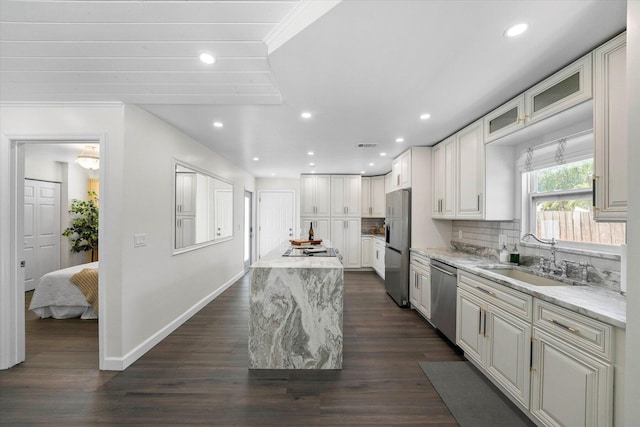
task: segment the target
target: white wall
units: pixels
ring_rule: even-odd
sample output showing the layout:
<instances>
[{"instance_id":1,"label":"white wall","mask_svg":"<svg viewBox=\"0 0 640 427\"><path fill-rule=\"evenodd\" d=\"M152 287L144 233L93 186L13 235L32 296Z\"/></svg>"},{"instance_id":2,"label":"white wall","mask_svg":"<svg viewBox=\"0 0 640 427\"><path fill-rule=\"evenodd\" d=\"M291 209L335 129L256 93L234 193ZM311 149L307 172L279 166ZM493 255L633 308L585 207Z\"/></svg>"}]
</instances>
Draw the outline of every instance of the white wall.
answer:
<instances>
[{"instance_id":1,"label":"white wall","mask_svg":"<svg viewBox=\"0 0 640 427\"><path fill-rule=\"evenodd\" d=\"M254 178L216 154L156 117L135 106L126 105L125 110L125 146L123 204L124 213L120 230L122 262L122 284L123 354L136 351L148 339L174 322L188 310L205 300L229 282L243 274L243 190L255 188ZM174 158L233 182L234 239L177 255L172 254ZM147 246L134 249L132 236L139 233L147 234Z\"/></svg>"},{"instance_id":2,"label":"white wall","mask_svg":"<svg viewBox=\"0 0 640 427\"><path fill-rule=\"evenodd\" d=\"M627 230L628 254L628 274L626 348L625 425L634 425L640 417L640 364L636 363L640 360L640 262L640 225L640 192L632 183L637 183L638 167L640 160L640 97L640 0L627 1L628 12L627 17L627 85L629 105L629 135L628 168L629 196Z\"/></svg>"},{"instance_id":3,"label":"white wall","mask_svg":"<svg viewBox=\"0 0 640 427\"><path fill-rule=\"evenodd\" d=\"M75 136L86 141L89 134L101 138L101 232L100 255L101 310L100 315L101 344L100 348L101 368L124 369L175 328L243 272L243 190L255 190L255 181L253 177L161 120L134 106L80 104L70 105L0 105L0 210L0 369L9 367L25 359L14 343L19 343L15 332L24 328L24 292L16 292L13 251L11 247L13 212L11 164L11 138L22 140L46 136L49 141L58 137L70 140ZM175 256L172 255L173 211L173 161L174 157L225 178L234 183L234 236L232 240ZM134 233L146 233L148 246L138 248L132 247Z\"/></svg>"}]
</instances>

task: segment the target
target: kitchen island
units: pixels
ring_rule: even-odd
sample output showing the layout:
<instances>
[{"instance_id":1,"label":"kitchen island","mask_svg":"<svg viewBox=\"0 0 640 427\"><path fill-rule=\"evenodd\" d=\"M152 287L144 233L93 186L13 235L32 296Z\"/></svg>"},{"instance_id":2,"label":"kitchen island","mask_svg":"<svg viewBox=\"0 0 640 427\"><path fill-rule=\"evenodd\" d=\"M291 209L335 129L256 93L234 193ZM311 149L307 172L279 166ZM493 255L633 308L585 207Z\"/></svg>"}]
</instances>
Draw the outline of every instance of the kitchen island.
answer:
<instances>
[{"instance_id":1,"label":"kitchen island","mask_svg":"<svg viewBox=\"0 0 640 427\"><path fill-rule=\"evenodd\" d=\"M249 369L341 369L343 345L343 310L344 290L343 267L339 257L301 256L284 257L283 253L290 247L287 241L251 266L250 281L249 333ZM300 254L300 250L294 249L293 254Z\"/></svg>"}]
</instances>

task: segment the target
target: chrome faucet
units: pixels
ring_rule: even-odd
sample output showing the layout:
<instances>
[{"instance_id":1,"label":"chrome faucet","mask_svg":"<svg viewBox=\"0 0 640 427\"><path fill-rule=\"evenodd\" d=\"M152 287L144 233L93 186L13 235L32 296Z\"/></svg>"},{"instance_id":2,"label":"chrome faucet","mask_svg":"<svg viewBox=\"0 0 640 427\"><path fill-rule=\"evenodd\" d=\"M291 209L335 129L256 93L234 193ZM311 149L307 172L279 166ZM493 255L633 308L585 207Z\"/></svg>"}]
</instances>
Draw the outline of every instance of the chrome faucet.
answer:
<instances>
[{"instance_id":1,"label":"chrome faucet","mask_svg":"<svg viewBox=\"0 0 640 427\"><path fill-rule=\"evenodd\" d=\"M532 237L538 242L546 245L550 245L550 253L551 251L549 262L549 272L556 273L562 270L556 265L556 241L553 237L549 240L543 239L538 238L535 234L531 233L527 233L521 237L521 240L525 240L528 237ZM544 270L544 265L542 259L540 264L541 270Z\"/></svg>"}]
</instances>

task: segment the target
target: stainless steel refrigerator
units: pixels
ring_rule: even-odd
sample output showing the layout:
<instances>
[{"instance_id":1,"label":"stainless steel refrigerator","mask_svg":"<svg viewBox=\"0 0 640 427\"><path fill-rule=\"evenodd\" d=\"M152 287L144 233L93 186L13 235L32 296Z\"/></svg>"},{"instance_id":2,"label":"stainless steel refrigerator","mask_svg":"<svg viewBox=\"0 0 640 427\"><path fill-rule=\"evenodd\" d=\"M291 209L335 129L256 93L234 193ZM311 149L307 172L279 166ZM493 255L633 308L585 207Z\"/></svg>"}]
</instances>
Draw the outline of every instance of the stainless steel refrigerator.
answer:
<instances>
[{"instance_id":1,"label":"stainless steel refrigerator","mask_svg":"<svg viewBox=\"0 0 640 427\"><path fill-rule=\"evenodd\" d=\"M409 303L409 276L411 217L411 191L407 189L391 192L386 195L386 215L385 219L386 229L385 268L385 287L387 292L399 306L406 307Z\"/></svg>"}]
</instances>

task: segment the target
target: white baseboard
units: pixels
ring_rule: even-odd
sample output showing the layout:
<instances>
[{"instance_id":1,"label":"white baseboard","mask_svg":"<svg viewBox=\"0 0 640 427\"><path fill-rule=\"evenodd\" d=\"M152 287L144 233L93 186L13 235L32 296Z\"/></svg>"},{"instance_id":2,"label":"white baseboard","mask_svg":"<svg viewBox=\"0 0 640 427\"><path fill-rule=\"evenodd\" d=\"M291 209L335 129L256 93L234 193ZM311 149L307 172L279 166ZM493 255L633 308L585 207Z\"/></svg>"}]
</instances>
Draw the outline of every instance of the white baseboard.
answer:
<instances>
[{"instance_id":1,"label":"white baseboard","mask_svg":"<svg viewBox=\"0 0 640 427\"><path fill-rule=\"evenodd\" d=\"M120 371L124 370L174 331L188 320L200 310L216 298L237 281L244 276L245 272L243 271L233 277L219 288L214 291L198 302L170 323L140 344L128 353L123 358L105 358L103 366L99 369L108 370Z\"/></svg>"}]
</instances>

